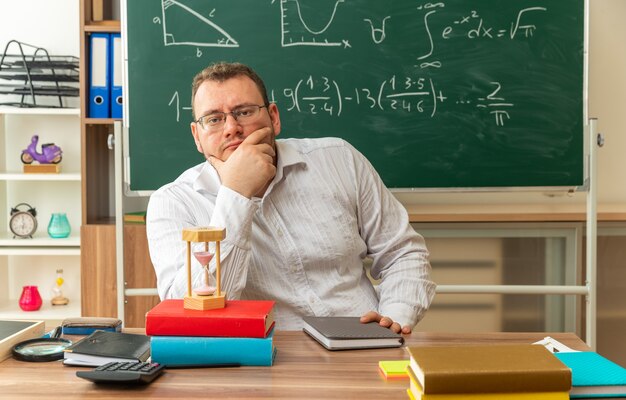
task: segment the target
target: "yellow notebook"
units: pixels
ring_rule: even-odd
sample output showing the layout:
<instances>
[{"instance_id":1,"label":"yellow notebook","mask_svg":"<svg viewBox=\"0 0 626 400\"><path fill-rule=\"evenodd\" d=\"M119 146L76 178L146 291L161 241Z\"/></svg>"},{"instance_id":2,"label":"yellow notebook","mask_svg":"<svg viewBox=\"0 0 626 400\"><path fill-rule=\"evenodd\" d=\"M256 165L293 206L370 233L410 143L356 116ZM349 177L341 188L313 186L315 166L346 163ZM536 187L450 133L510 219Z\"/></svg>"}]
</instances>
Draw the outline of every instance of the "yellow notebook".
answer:
<instances>
[{"instance_id":1,"label":"yellow notebook","mask_svg":"<svg viewBox=\"0 0 626 400\"><path fill-rule=\"evenodd\" d=\"M462 400L466 399L471 400L494 400L498 399L509 400L569 400L569 394L566 392L541 392L519 393L500 393L478 394L449 394L425 395L416 397L411 391L411 389L407 389L407 394L411 400Z\"/></svg>"},{"instance_id":2,"label":"yellow notebook","mask_svg":"<svg viewBox=\"0 0 626 400\"><path fill-rule=\"evenodd\" d=\"M501 400L569 400L569 391L559 392L520 392L498 393L455 393L449 394L445 393L429 394L424 394L421 387L417 381L410 367L407 367L407 374L410 379L410 386L407 390L407 394L411 400Z\"/></svg>"}]
</instances>

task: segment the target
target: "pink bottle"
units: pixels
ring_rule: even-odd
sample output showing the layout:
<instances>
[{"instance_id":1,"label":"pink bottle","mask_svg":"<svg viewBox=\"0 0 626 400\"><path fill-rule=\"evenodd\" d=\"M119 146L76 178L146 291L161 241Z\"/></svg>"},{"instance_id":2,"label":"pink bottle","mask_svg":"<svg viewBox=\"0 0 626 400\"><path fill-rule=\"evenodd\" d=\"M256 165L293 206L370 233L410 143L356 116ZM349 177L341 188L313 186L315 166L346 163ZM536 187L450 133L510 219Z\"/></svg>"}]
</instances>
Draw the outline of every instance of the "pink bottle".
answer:
<instances>
[{"instance_id":1,"label":"pink bottle","mask_svg":"<svg viewBox=\"0 0 626 400\"><path fill-rule=\"evenodd\" d=\"M37 286L24 286L19 302L20 308L25 311L35 311L39 310L42 304L42 299L38 290Z\"/></svg>"}]
</instances>

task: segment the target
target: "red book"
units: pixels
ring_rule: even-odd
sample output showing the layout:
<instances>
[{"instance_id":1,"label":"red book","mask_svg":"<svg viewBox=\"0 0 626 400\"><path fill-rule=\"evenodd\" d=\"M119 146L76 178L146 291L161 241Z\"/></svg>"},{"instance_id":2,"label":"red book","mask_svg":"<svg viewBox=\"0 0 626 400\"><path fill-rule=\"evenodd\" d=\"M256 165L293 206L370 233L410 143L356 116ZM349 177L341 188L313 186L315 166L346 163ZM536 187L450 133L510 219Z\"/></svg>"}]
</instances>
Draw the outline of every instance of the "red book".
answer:
<instances>
[{"instance_id":1,"label":"red book","mask_svg":"<svg viewBox=\"0 0 626 400\"><path fill-rule=\"evenodd\" d=\"M271 330L274 324L272 309L275 302L267 300L227 300L225 308L208 310L192 310L183 308L183 299L168 299L161 302L146 313L146 334L152 336L195 336L218 337L244 337L265 338Z\"/></svg>"}]
</instances>

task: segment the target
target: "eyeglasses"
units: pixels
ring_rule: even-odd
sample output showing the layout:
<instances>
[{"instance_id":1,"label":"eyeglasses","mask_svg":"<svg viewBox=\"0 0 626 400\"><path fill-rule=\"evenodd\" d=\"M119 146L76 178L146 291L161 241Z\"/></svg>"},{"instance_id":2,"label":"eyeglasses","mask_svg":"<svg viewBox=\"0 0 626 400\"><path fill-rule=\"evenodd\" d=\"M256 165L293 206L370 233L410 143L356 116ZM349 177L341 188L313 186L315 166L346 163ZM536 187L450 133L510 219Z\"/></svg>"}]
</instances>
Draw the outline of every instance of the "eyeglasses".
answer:
<instances>
[{"instance_id":1,"label":"eyeglasses","mask_svg":"<svg viewBox=\"0 0 626 400\"><path fill-rule=\"evenodd\" d=\"M202 128L212 132L221 130L222 129L229 114L240 124L244 125L253 121L257 118L262 108L268 108L267 104L263 105L249 105L240 107L230 112L215 112L198 118L195 122L200 124Z\"/></svg>"}]
</instances>

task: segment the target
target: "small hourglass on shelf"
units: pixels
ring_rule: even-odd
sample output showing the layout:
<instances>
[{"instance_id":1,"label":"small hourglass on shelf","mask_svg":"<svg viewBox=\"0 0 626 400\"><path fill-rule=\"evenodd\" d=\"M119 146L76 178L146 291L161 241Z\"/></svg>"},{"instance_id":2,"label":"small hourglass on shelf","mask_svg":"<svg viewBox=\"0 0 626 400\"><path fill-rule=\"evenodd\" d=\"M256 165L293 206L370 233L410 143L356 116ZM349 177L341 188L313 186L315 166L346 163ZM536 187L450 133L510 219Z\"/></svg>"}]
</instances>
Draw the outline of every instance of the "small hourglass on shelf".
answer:
<instances>
[{"instance_id":1,"label":"small hourglass on shelf","mask_svg":"<svg viewBox=\"0 0 626 400\"><path fill-rule=\"evenodd\" d=\"M227 293L221 291L220 274L220 241L225 238L225 229L212 227L195 227L183 229L182 234L183 240L187 242L187 293L184 297L183 307L186 309L201 310L207 310L221 308L226 306L225 298ZM191 256L192 252L191 247L191 242L204 243L204 251L197 251L193 252L194 256L202 266L203 270L202 285L196 288L192 291L191 276ZM216 270L215 278L209 273L209 264L214 257ZM215 254L209 252L209 242L215 242Z\"/></svg>"},{"instance_id":2,"label":"small hourglass on shelf","mask_svg":"<svg viewBox=\"0 0 626 400\"><path fill-rule=\"evenodd\" d=\"M63 269L57 269L56 272L57 273L56 284L52 289L54 296L51 300L51 304L54 306L59 305L66 305L69 303L69 299L66 297L64 297L61 288L62 284L63 286L64 280L62 275L63 273Z\"/></svg>"}]
</instances>

